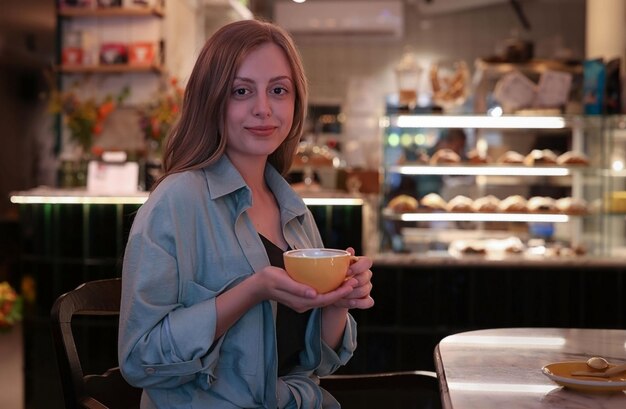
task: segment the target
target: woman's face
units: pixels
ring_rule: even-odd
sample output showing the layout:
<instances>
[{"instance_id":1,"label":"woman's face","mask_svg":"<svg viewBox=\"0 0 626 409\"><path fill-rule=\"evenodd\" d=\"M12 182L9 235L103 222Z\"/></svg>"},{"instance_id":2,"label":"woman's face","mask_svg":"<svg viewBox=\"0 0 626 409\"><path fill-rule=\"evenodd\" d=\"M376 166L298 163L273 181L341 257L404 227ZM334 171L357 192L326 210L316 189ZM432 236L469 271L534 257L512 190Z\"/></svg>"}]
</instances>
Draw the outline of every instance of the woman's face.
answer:
<instances>
[{"instance_id":1,"label":"woman's face","mask_svg":"<svg viewBox=\"0 0 626 409\"><path fill-rule=\"evenodd\" d=\"M231 160L237 163L257 159L266 160L269 155L277 149L287 136L292 126L296 92L289 63L281 48L272 43L265 43L248 54L237 71L227 104L226 121L227 141L226 152Z\"/></svg>"}]
</instances>

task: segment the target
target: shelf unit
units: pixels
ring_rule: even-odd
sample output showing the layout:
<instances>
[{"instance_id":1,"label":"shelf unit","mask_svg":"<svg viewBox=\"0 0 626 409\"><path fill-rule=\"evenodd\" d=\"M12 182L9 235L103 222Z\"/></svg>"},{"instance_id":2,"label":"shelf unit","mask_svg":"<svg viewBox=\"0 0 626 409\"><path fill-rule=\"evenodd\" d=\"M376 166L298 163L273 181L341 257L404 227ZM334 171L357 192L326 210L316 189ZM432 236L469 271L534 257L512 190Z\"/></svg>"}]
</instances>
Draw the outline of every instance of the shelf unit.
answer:
<instances>
[{"instance_id":1,"label":"shelf unit","mask_svg":"<svg viewBox=\"0 0 626 409\"><path fill-rule=\"evenodd\" d=\"M73 65L61 65L57 68L59 72L65 74L117 74L130 73L153 72L158 74L163 72L163 68L160 64L142 65L116 64L112 64L110 65L83 65L79 66Z\"/></svg>"},{"instance_id":2,"label":"shelf unit","mask_svg":"<svg viewBox=\"0 0 626 409\"><path fill-rule=\"evenodd\" d=\"M59 17L68 18L105 17L122 17L145 16L153 16L163 18L165 14L162 7L159 6L155 7L130 8L118 7L103 7L97 8L77 7L73 7L63 6L65 7L60 7L58 13Z\"/></svg>"},{"instance_id":3,"label":"shelf unit","mask_svg":"<svg viewBox=\"0 0 626 409\"><path fill-rule=\"evenodd\" d=\"M605 191L605 179L601 175L606 166L605 138L599 136L605 125L601 118L587 118L575 116L505 116L495 117L475 115L393 115L380 120L384 136L384 179L381 204L381 252L424 251L424 245L417 251L406 244L403 229L411 232L412 239L426 243L434 237L440 237L439 229L448 230L447 237L474 235L478 239L487 239L507 233L525 240L531 237L526 226L533 224L554 224L554 229L574 246L582 245L594 254L601 254L612 247L605 242L603 231L604 214L600 201ZM499 190L510 192L502 197L518 193L514 190L527 186L549 187L569 192L565 196L586 200L590 211L583 213L513 213L495 212L491 213L465 212L425 211L421 208L409 213L396 213L385 207L391 198L403 192L393 188L405 179L418 179L415 183L419 189L419 179L426 178L470 178L472 195L462 194L475 199ZM513 132L517 140L533 138L524 134L540 132L562 136L568 132L568 150L587 153L593 160L589 166L526 165L474 164L463 162L452 165L421 164L406 157L406 151L421 146L432 146L440 129L464 128L473 138L466 150L476 147L486 153L490 138L495 133L506 146L506 132ZM411 191L407 193L420 199L426 194ZM441 250L445 243L439 243L437 250Z\"/></svg>"},{"instance_id":4,"label":"shelf unit","mask_svg":"<svg viewBox=\"0 0 626 409\"><path fill-rule=\"evenodd\" d=\"M164 8L160 6L142 8L138 7L103 7L97 8L60 6L57 12L59 19L60 35L59 42L61 50L64 46L63 39L66 23L74 21L88 21L90 26L97 27L100 23L108 21L118 21L127 17L131 20L127 25L133 25L137 19L156 18L162 20L165 16ZM162 37L153 41L155 60L148 64L117 63L109 64L94 63L60 64L57 70L62 74L110 74L150 72L159 73L163 72L162 65ZM98 26L95 31L101 30ZM82 50L86 52L94 52L87 50Z\"/></svg>"},{"instance_id":5,"label":"shelf unit","mask_svg":"<svg viewBox=\"0 0 626 409\"><path fill-rule=\"evenodd\" d=\"M61 4L57 9L57 24L58 64L56 68L57 86L60 91L73 88L79 98L88 98L103 99L111 95L119 94L124 88L132 86L129 97L125 101L125 108L137 107L150 100L157 90L165 72L164 59L164 35L165 1L158 1L157 5L142 7L87 7L69 6ZM56 149L57 154L72 153L67 131L62 127L62 121L57 121ZM126 50L108 59L111 63L103 63L103 45L109 43L112 50L122 43ZM140 137L138 128L133 129L126 135L130 146L136 146ZM141 56L142 52L146 57L133 59L130 55Z\"/></svg>"}]
</instances>

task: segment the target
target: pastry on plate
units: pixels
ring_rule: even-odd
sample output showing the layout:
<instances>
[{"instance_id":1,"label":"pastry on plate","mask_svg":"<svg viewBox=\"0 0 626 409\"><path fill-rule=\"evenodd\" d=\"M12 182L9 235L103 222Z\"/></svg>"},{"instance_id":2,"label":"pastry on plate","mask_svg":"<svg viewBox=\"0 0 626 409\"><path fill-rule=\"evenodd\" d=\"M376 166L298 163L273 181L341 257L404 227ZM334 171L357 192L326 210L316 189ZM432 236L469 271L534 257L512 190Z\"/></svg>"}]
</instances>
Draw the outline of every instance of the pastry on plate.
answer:
<instances>
[{"instance_id":1,"label":"pastry on plate","mask_svg":"<svg viewBox=\"0 0 626 409\"><path fill-rule=\"evenodd\" d=\"M429 193L422 198L420 202L422 206L431 210L446 210L447 203L441 196L436 193Z\"/></svg>"},{"instance_id":2,"label":"pastry on plate","mask_svg":"<svg viewBox=\"0 0 626 409\"><path fill-rule=\"evenodd\" d=\"M517 239L516 241L510 240L507 241L504 249L505 253L510 254L521 254L525 251L525 247L521 241L521 240Z\"/></svg>"},{"instance_id":3,"label":"pastry on plate","mask_svg":"<svg viewBox=\"0 0 626 409\"><path fill-rule=\"evenodd\" d=\"M472 206L473 210L477 212L498 212L499 210L500 200L496 197L492 195L488 195L474 200Z\"/></svg>"},{"instance_id":4,"label":"pastry on plate","mask_svg":"<svg viewBox=\"0 0 626 409\"><path fill-rule=\"evenodd\" d=\"M503 212L514 213L525 213L528 211L527 204L527 200L523 197L519 195L512 195L500 201L499 210Z\"/></svg>"},{"instance_id":5,"label":"pastry on plate","mask_svg":"<svg viewBox=\"0 0 626 409\"><path fill-rule=\"evenodd\" d=\"M559 212L567 214L580 215L588 213L588 206L586 201L581 198L575 199L571 197L565 197L557 200L555 204Z\"/></svg>"},{"instance_id":6,"label":"pastry on plate","mask_svg":"<svg viewBox=\"0 0 626 409\"><path fill-rule=\"evenodd\" d=\"M524 162L527 166L540 165L552 165L557 163L557 155L552 151L548 149L538 150L540 149L534 149L525 157Z\"/></svg>"},{"instance_id":7,"label":"pastry on plate","mask_svg":"<svg viewBox=\"0 0 626 409\"><path fill-rule=\"evenodd\" d=\"M455 152L451 149L445 148L437 150L431 157L429 162L432 164L456 164L461 162L460 156Z\"/></svg>"},{"instance_id":8,"label":"pastry on plate","mask_svg":"<svg viewBox=\"0 0 626 409\"><path fill-rule=\"evenodd\" d=\"M497 163L504 164L523 164L525 159L524 155L514 151L508 151L503 154L497 159Z\"/></svg>"},{"instance_id":9,"label":"pastry on plate","mask_svg":"<svg viewBox=\"0 0 626 409\"><path fill-rule=\"evenodd\" d=\"M557 157L557 164L562 165L582 165L584 166L589 165L589 160L587 156L581 152L569 151L564 153Z\"/></svg>"},{"instance_id":10,"label":"pastry on plate","mask_svg":"<svg viewBox=\"0 0 626 409\"><path fill-rule=\"evenodd\" d=\"M419 204L417 200L413 197L405 194L400 195L396 196L390 200L387 206L391 210L396 213L415 212L418 208Z\"/></svg>"},{"instance_id":11,"label":"pastry on plate","mask_svg":"<svg viewBox=\"0 0 626 409\"><path fill-rule=\"evenodd\" d=\"M559 211L556 206L556 200L552 198L548 197L539 196L535 196L528 200L527 207L529 212L538 213L551 213Z\"/></svg>"},{"instance_id":12,"label":"pastry on plate","mask_svg":"<svg viewBox=\"0 0 626 409\"><path fill-rule=\"evenodd\" d=\"M462 243L459 247L459 251L464 255L484 255L488 252L484 242L479 240L469 240Z\"/></svg>"},{"instance_id":13,"label":"pastry on plate","mask_svg":"<svg viewBox=\"0 0 626 409\"><path fill-rule=\"evenodd\" d=\"M487 255L487 249L483 240L466 240L460 239L451 241L448 247L448 251L451 255L455 256L478 255Z\"/></svg>"},{"instance_id":14,"label":"pastry on plate","mask_svg":"<svg viewBox=\"0 0 626 409\"><path fill-rule=\"evenodd\" d=\"M458 195L452 199L447 203L446 210L450 212L473 212L472 204L473 206L473 200L468 197L462 195Z\"/></svg>"}]
</instances>

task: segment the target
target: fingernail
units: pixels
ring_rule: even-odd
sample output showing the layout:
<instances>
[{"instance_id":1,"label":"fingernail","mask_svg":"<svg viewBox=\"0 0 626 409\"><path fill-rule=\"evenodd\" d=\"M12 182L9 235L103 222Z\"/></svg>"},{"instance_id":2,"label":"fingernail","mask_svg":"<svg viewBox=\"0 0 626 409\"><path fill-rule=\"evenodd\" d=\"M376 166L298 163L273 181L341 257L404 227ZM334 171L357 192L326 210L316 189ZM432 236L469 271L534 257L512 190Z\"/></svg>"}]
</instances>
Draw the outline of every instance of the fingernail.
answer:
<instances>
[{"instance_id":1,"label":"fingernail","mask_svg":"<svg viewBox=\"0 0 626 409\"><path fill-rule=\"evenodd\" d=\"M306 289L305 296L309 298L314 298L315 296L315 292L312 290L307 290Z\"/></svg>"}]
</instances>

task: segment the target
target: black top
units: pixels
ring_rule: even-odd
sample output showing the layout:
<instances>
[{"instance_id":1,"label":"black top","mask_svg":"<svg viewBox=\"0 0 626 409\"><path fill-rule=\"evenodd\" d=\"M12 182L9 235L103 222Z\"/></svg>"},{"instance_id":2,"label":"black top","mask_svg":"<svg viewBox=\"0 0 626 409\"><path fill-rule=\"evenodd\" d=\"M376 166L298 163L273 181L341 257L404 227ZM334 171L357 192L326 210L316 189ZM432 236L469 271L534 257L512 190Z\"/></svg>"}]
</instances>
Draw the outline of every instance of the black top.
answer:
<instances>
[{"instance_id":1,"label":"black top","mask_svg":"<svg viewBox=\"0 0 626 409\"><path fill-rule=\"evenodd\" d=\"M310 314L310 310L303 313L299 313L280 303L277 303L276 331L278 358L278 376L283 376L300 363L299 358L299 353L305 348L305 335L306 327ZM259 235L264 245L271 265L277 267L284 268L283 250L259 233Z\"/></svg>"}]
</instances>

